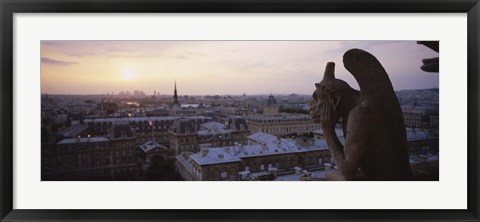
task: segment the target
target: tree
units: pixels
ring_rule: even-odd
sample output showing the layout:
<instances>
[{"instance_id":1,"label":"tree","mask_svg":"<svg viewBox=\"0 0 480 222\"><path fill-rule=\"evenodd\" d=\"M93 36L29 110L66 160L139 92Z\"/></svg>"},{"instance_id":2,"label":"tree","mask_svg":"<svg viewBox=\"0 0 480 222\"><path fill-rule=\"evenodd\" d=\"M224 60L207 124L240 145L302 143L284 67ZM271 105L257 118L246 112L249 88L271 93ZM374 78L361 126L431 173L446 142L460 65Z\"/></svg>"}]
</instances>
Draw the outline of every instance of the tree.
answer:
<instances>
[{"instance_id":1,"label":"tree","mask_svg":"<svg viewBox=\"0 0 480 222\"><path fill-rule=\"evenodd\" d=\"M173 166L173 162L165 160L162 156L158 155L155 155L151 160L151 165L149 166L145 175L145 179L147 180L160 181L168 181L175 180L175 171Z\"/></svg>"}]
</instances>

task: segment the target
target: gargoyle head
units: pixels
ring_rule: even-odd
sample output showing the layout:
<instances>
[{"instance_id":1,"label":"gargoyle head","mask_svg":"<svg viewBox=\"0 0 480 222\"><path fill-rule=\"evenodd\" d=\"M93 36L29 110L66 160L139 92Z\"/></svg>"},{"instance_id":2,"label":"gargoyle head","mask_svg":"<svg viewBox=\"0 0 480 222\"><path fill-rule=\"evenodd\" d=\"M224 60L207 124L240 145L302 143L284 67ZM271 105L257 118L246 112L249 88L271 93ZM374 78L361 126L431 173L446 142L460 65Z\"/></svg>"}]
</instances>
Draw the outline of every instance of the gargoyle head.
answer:
<instances>
[{"instance_id":1,"label":"gargoyle head","mask_svg":"<svg viewBox=\"0 0 480 222\"><path fill-rule=\"evenodd\" d=\"M310 114L312 118L315 123L321 123L327 121L332 121L336 122L339 117L338 112L341 106L340 105L343 96L346 96L355 90L350 87L346 82L335 78L334 70L335 68L335 63L329 62L326 66L324 76L321 82L315 84L316 89L312 95L313 99L310 103Z\"/></svg>"}]
</instances>

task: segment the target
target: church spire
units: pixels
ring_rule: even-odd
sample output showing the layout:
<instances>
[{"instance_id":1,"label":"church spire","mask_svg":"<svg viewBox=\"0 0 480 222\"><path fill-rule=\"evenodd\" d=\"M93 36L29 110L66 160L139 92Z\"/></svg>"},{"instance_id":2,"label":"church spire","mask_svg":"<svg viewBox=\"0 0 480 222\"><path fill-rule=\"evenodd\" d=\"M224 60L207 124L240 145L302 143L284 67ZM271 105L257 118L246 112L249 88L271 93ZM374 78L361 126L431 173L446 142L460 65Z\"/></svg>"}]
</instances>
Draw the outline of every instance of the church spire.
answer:
<instances>
[{"instance_id":1,"label":"church spire","mask_svg":"<svg viewBox=\"0 0 480 222\"><path fill-rule=\"evenodd\" d=\"M179 105L177 91L176 85L176 81L175 79L174 86L174 99L173 97L174 101L174 105Z\"/></svg>"}]
</instances>

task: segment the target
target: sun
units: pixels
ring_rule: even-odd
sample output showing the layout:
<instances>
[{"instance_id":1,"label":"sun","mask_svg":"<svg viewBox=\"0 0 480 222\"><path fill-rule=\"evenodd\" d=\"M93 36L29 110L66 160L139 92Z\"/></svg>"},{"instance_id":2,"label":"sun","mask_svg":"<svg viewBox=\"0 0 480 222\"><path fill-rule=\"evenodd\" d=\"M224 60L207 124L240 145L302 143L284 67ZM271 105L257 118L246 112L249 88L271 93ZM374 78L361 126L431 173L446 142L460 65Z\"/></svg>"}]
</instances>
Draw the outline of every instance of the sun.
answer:
<instances>
[{"instance_id":1,"label":"sun","mask_svg":"<svg viewBox=\"0 0 480 222\"><path fill-rule=\"evenodd\" d=\"M122 78L125 80L131 80L135 78L135 73L133 71L129 70L124 70L122 74Z\"/></svg>"}]
</instances>

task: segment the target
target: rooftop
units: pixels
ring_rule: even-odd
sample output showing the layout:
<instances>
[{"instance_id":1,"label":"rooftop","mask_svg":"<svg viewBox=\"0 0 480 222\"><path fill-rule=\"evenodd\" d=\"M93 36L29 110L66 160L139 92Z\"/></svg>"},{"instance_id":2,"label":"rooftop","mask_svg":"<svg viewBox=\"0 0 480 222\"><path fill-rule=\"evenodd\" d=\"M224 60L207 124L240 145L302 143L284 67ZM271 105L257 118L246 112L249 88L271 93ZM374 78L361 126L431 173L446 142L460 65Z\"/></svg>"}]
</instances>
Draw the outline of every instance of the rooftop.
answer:
<instances>
[{"instance_id":1,"label":"rooftop","mask_svg":"<svg viewBox=\"0 0 480 222\"><path fill-rule=\"evenodd\" d=\"M220 129L204 129L206 130L201 130L197 131L198 135L209 135L224 134L228 134L232 132L232 130Z\"/></svg>"},{"instance_id":2,"label":"rooftop","mask_svg":"<svg viewBox=\"0 0 480 222\"><path fill-rule=\"evenodd\" d=\"M171 132L176 133L182 133L180 134L189 133L195 133L197 129L197 126L193 119L183 117L175 120L174 120L172 125Z\"/></svg>"},{"instance_id":3,"label":"rooftop","mask_svg":"<svg viewBox=\"0 0 480 222\"><path fill-rule=\"evenodd\" d=\"M247 118L249 120L266 120L264 121L273 120L286 120L305 121L312 121L312 120L310 115L302 114L284 113L282 113L278 115L262 115L258 114L252 115L248 115Z\"/></svg>"},{"instance_id":4,"label":"rooftop","mask_svg":"<svg viewBox=\"0 0 480 222\"><path fill-rule=\"evenodd\" d=\"M272 143L279 140L278 139L275 135L274 137L274 135L261 132L257 132L253 134L248 136L247 138L254 141L258 143L266 144L267 143Z\"/></svg>"},{"instance_id":5,"label":"rooftop","mask_svg":"<svg viewBox=\"0 0 480 222\"><path fill-rule=\"evenodd\" d=\"M225 127L226 129L241 130L248 130L248 126L246 121L243 117L237 116L233 116L229 117Z\"/></svg>"},{"instance_id":6,"label":"rooftop","mask_svg":"<svg viewBox=\"0 0 480 222\"><path fill-rule=\"evenodd\" d=\"M336 135L339 137L344 137L343 129L339 128L335 128ZM317 130L312 133L322 135L325 133L323 133L323 129L321 128Z\"/></svg>"},{"instance_id":7,"label":"rooftop","mask_svg":"<svg viewBox=\"0 0 480 222\"><path fill-rule=\"evenodd\" d=\"M88 123L93 122L93 123L100 122L108 122L125 121L129 122L136 121L172 121L177 119L182 118L181 116L156 116L154 117L132 117L112 118L94 118L86 119L85 118L84 123ZM197 119L211 119L210 117L200 116L189 116L187 117L183 117L184 118L192 119L196 120Z\"/></svg>"},{"instance_id":8,"label":"rooftop","mask_svg":"<svg viewBox=\"0 0 480 222\"><path fill-rule=\"evenodd\" d=\"M199 126L203 129L223 129L225 128L225 124L219 123L220 122L211 121L210 122L204 123Z\"/></svg>"},{"instance_id":9,"label":"rooftop","mask_svg":"<svg viewBox=\"0 0 480 222\"><path fill-rule=\"evenodd\" d=\"M297 173L282 175L278 176L275 180L276 181L300 181L302 176L303 176L303 172L299 172L301 173ZM320 170L310 171L307 173L311 173L311 177L315 178L319 178L324 179L327 174L333 173L338 170L334 169L331 169L329 170Z\"/></svg>"},{"instance_id":10,"label":"rooftop","mask_svg":"<svg viewBox=\"0 0 480 222\"><path fill-rule=\"evenodd\" d=\"M267 105L272 105L277 104L277 103L273 95L271 94L268 98Z\"/></svg>"},{"instance_id":11,"label":"rooftop","mask_svg":"<svg viewBox=\"0 0 480 222\"><path fill-rule=\"evenodd\" d=\"M85 143L102 142L106 142L110 141L106 138L104 137L91 137L89 138L72 138L64 139L58 142L57 144L66 144L81 143Z\"/></svg>"},{"instance_id":12,"label":"rooftop","mask_svg":"<svg viewBox=\"0 0 480 222\"><path fill-rule=\"evenodd\" d=\"M56 133L59 135L61 135L67 137L74 137L81 133L89 128L89 126L84 124L78 124L71 126L62 130Z\"/></svg>"},{"instance_id":13,"label":"rooftop","mask_svg":"<svg viewBox=\"0 0 480 222\"><path fill-rule=\"evenodd\" d=\"M407 141L413 141L429 139L433 139L438 138L437 136L433 136L429 134L427 130L422 129L406 128L407 137Z\"/></svg>"},{"instance_id":14,"label":"rooftop","mask_svg":"<svg viewBox=\"0 0 480 222\"><path fill-rule=\"evenodd\" d=\"M117 121L112 126L109 133L110 138L114 139L123 138L131 138L135 136L134 130L132 128L128 122L121 121Z\"/></svg>"},{"instance_id":15,"label":"rooftop","mask_svg":"<svg viewBox=\"0 0 480 222\"><path fill-rule=\"evenodd\" d=\"M149 141L139 146L139 147L143 152L147 153L156 149L166 150L168 149L164 146L157 143L153 141Z\"/></svg>"},{"instance_id":16,"label":"rooftop","mask_svg":"<svg viewBox=\"0 0 480 222\"><path fill-rule=\"evenodd\" d=\"M192 159L201 165L222 163L239 161L243 158L249 157L273 155L303 152L319 150L329 150L324 140L320 140L314 141L310 146L299 146L294 140L288 139L280 139L275 141L270 141L263 144L245 145L240 145L211 148L206 148L195 154L191 155Z\"/></svg>"}]
</instances>

